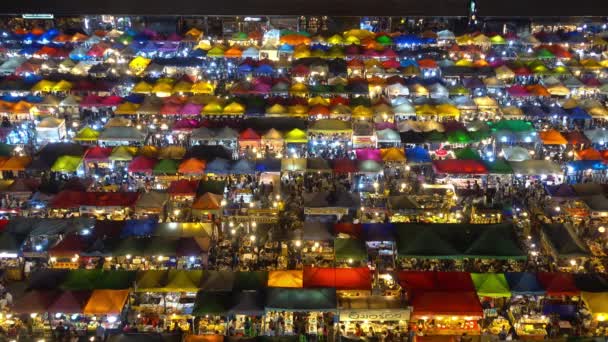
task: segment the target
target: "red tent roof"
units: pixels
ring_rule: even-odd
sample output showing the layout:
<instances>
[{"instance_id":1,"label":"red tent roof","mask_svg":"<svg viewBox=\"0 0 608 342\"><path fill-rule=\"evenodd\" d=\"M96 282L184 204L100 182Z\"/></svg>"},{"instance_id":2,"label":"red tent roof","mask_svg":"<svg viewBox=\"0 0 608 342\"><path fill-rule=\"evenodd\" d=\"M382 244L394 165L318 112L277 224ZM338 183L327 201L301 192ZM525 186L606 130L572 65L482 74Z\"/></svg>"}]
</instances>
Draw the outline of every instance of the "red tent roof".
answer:
<instances>
[{"instance_id":1,"label":"red tent roof","mask_svg":"<svg viewBox=\"0 0 608 342\"><path fill-rule=\"evenodd\" d=\"M152 173L152 171L157 162L157 159L150 158L143 156L137 156L129 163L128 168L128 172L141 173Z\"/></svg>"},{"instance_id":2,"label":"red tent roof","mask_svg":"<svg viewBox=\"0 0 608 342\"><path fill-rule=\"evenodd\" d=\"M573 275L570 273L560 273L540 272L536 274L540 283L545 289L549 296L576 296L580 294L580 290L576 286Z\"/></svg>"},{"instance_id":3,"label":"red tent roof","mask_svg":"<svg viewBox=\"0 0 608 342\"><path fill-rule=\"evenodd\" d=\"M48 312L48 308L56 297L58 292L54 291L43 291L36 290L27 292L24 296L15 300L15 304L12 309L14 313L19 314L37 313L41 313Z\"/></svg>"},{"instance_id":4,"label":"red tent roof","mask_svg":"<svg viewBox=\"0 0 608 342\"><path fill-rule=\"evenodd\" d=\"M303 284L304 288L319 288L328 287L335 288L339 290L370 290L372 278L369 267L347 268L323 268L311 267L305 266L303 273Z\"/></svg>"},{"instance_id":5,"label":"red tent roof","mask_svg":"<svg viewBox=\"0 0 608 342\"><path fill-rule=\"evenodd\" d=\"M198 180L190 180L183 179L171 182L167 192L172 195L177 196L194 196L198 188L199 182Z\"/></svg>"},{"instance_id":6,"label":"red tent roof","mask_svg":"<svg viewBox=\"0 0 608 342\"><path fill-rule=\"evenodd\" d=\"M334 227L334 232L336 235L340 233L347 234L355 237L359 239L363 239L363 231L362 224L346 223L335 223L333 229Z\"/></svg>"},{"instance_id":7,"label":"red tent roof","mask_svg":"<svg viewBox=\"0 0 608 342\"><path fill-rule=\"evenodd\" d=\"M439 160L433 161L433 166L436 173L457 174L487 174L487 169L484 164L479 161L475 160L461 160L450 159L446 160Z\"/></svg>"},{"instance_id":8,"label":"red tent roof","mask_svg":"<svg viewBox=\"0 0 608 342\"><path fill-rule=\"evenodd\" d=\"M454 292L475 292L475 288L469 273L465 272L439 272L417 271L404 271L397 273L398 280L401 286L409 291L431 291Z\"/></svg>"},{"instance_id":9,"label":"red tent roof","mask_svg":"<svg viewBox=\"0 0 608 342\"><path fill-rule=\"evenodd\" d=\"M54 256L67 257L71 257L83 251L87 246L86 241L82 235L76 234L69 234L64 238L57 244L49 249L49 255Z\"/></svg>"},{"instance_id":10,"label":"red tent roof","mask_svg":"<svg viewBox=\"0 0 608 342\"><path fill-rule=\"evenodd\" d=\"M410 304L414 309L414 316L417 317L434 315L455 316L467 316L480 317L484 314L477 295L475 291L465 292L451 292L429 291L422 291L412 296Z\"/></svg>"},{"instance_id":11,"label":"red tent roof","mask_svg":"<svg viewBox=\"0 0 608 342\"><path fill-rule=\"evenodd\" d=\"M85 154L84 159L87 161L105 161L109 160L109 157L112 151L112 148L108 147L104 147L94 146L88 149Z\"/></svg>"},{"instance_id":12,"label":"red tent roof","mask_svg":"<svg viewBox=\"0 0 608 342\"><path fill-rule=\"evenodd\" d=\"M261 137L251 128L247 128L246 130L242 131L239 135L239 140L261 140Z\"/></svg>"},{"instance_id":13,"label":"red tent roof","mask_svg":"<svg viewBox=\"0 0 608 342\"><path fill-rule=\"evenodd\" d=\"M578 131L569 131L567 132L562 132L562 135L564 135L568 141L568 143L573 145L580 144L590 144L590 142L588 139L582 132Z\"/></svg>"},{"instance_id":14,"label":"red tent roof","mask_svg":"<svg viewBox=\"0 0 608 342\"><path fill-rule=\"evenodd\" d=\"M64 190L57 194L52 200L50 206L52 208L76 208L82 206L111 207L109 206L128 207L133 206L139 197L139 193L135 192L86 192L80 191Z\"/></svg>"},{"instance_id":15,"label":"red tent roof","mask_svg":"<svg viewBox=\"0 0 608 342\"><path fill-rule=\"evenodd\" d=\"M91 291L64 291L49 307L47 312L54 313L62 313L69 314L82 313L91 295Z\"/></svg>"},{"instance_id":16,"label":"red tent roof","mask_svg":"<svg viewBox=\"0 0 608 342\"><path fill-rule=\"evenodd\" d=\"M355 161L351 159L335 159L333 165L333 171L336 173L353 173L358 171L357 165Z\"/></svg>"}]
</instances>

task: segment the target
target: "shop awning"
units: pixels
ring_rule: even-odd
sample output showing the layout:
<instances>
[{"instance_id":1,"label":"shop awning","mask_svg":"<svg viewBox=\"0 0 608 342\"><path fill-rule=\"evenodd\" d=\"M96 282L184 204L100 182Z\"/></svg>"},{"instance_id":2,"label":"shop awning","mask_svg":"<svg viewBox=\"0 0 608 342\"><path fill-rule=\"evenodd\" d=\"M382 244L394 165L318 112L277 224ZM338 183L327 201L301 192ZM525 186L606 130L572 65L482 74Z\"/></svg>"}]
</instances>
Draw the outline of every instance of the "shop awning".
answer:
<instances>
[{"instance_id":1,"label":"shop awning","mask_svg":"<svg viewBox=\"0 0 608 342\"><path fill-rule=\"evenodd\" d=\"M91 297L92 291L65 291L60 294L53 302L48 308L48 312L53 313L74 314L83 312L85 306Z\"/></svg>"},{"instance_id":2,"label":"shop awning","mask_svg":"<svg viewBox=\"0 0 608 342\"><path fill-rule=\"evenodd\" d=\"M431 291L421 291L413 294L411 298L410 304L414 309L414 316L418 318L425 316L460 316L483 317L483 311L477 295L474 291L468 292L453 292Z\"/></svg>"},{"instance_id":3,"label":"shop awning","mask_svg":"<svg viewBox=\"0 0 608 342\"><path fill-rule=\"evenodd\" d=\"M336 290L331 288L309 289L297 289L275 288L271 288L267 290L267 296L265 306L267 310L281 310L297 312L302 311L306 312L315 311L319 312L324 311L335 311L337 307Z\"/></svg>"},{"instance_id":4,"label":"shop awning","mask_svg":"<svg viewBox=\"0 0 608 342\"><path fill-rule=\"evenodd\" d=\"M334 288L338 290L370 290L371 288L372 276L368 267L344 268L322 268L305 266L303 272L303 288Z\"/></svg>"},{"instance_id":5,"label":"shop awning","mask_svg":"<svg viewBox=\"0 0 608 342\"><path fill-rule=\"evenodd\" d=\"M511 297L511 292L509 286L504 274L500 273L471 273L471 277L475 286L477 293L481 297L494 297L492 298Z\"/></svg>"},{"instance_id":6,"label":"shop awning","mask_svg":"<svg viewBox=\"0 0 608 342\"><path fill-rule=\"evenodd\" d=\"M577 296L580 294L580 290L577 288L572 274L568 273L557 273L541 272L536 275L541 285L545 288L547 295L552 296Z\"/></svg>"},{"instance_id":7,"label":"shop awning","mask_svg":"<svg viewBox=\"0 0 608 342\"><path fill-rule=\"evenodd\" d=\"M206 291L199 291L197 294L192 314L196 316L215 315L226 315L232 306L233 300L232 292Z\"/></svg>"},{"instance_id":8,"label":"shop awning","mask_svg":"<svg viewBox=\"0 0 608 342\"><path fill-rule=\"evenodd\" d=\"M275 288L303 288L303 271L299 270L285 270L283 271L270 271L268 275L268 287Z\"/></svg>"},{"instance_id":9,"label":"shop awning","mask_svg":"<svg viewBox=\"0 0 608 342\"><path fill-rule=\"evenodd\" d=\"M505 273L505 276L510 288L513 295L524 295L537 296L544 295L545 291L541 284L538 281L535 273L523 272L511 272L509 273Z\"/></svg>"},{"instance_id":10,"label":"shop awning","mask_svg":"<svg viewBox=\"0 0 608 342\"><path fill-rule=\"evenodd\" d=\"M112 314L115 315L120 314L127 300L129 294L129 290L97 290L93 291L89 300L84 308L83 313L93 315L108 315Z\"/></svg>"}]
</instances>

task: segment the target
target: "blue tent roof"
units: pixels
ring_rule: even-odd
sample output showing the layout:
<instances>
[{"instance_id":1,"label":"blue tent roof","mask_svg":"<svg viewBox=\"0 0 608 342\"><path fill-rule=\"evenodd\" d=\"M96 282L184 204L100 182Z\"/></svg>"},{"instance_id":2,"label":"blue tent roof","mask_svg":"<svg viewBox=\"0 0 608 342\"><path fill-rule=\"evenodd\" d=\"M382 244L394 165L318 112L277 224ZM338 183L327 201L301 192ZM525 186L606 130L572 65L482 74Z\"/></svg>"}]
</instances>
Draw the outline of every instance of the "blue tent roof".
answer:
<instances>
[{"instance_id":1,"label":"blue tent roof","mask_svg":"<svg viewBox=\"0 0 608 342\"><path fill-rule=\"evenodd\" d=\"M283 52L294 52L294 47L288 44L284 44L280 46L278 51Z\"/></svg>"},{"instance_id":2,"label":"blue tent roof","mask_svg":"<svg viewBox=\"0 0 608 342\"><path fill-rule=\"evenodd\" d=\"M401 35L393 39L393 43L399 45L417 45L422 44L425 42L420 37L413 35Z\"/></svg>"},{"instance_id":3,"label":"blue tent roof","mask_svg":"<svg viewBox=\"0 0 608 342\"><path fill-rule=\"evenodd\" d=\"M262 74L268 74L273 72L273 68L271 65L267 64L264 64L257 66L254 70L255 73Z\"/></svg>"},{"instance_id":4,"label":"blue tent roof","mask_svg":"<svg viewBox=\"0 0 608 342\"><path fill-rule=\"evenodd\" d=\"M568 114L562 107L554 106L550 106L545 108L546 114L547 112L549 116L556 116L561 117L568 116Z\"/></svg>"},{"instance_id":5,"label":"blue tent roof","mask_svg":"<svg viewBox=\"0 0 608 342\"><path fill-rule=\"evenodd\" d=\"M206 56L207 55L207 51L202 49L195 49L191 51L188 56L191 57L201 58Z\"/></svg>"},{"instance_id":6,"label":"blue tent roof","mask_svg":"<svg viewBox=\"0 0 608 342\"><path fill-rule=\"evenodd\" d=\"M245 159L241 159L232 165L232 167L230 171L231 174L254 174L255 172L255 165L254 163L250 161ZM210 166L207 166L207 170L208 168Z\"/></svg>"},{"instance_id":7,"label":"blue tent roof","mask_svg":"<svg viewBox=\"0 0 608 342\"><path fill-rule=\"evenodd\" d=\"M244 73L252 72L254 67L247 63L243 63L245 64L241 64L238 68L238 71Z\"/></svg>"},{"instance_id":8,"label":"blue tent roof","mask_svg":"<svg viewBox=\"0 0 608 342\"><path fill-rule=\"evenodd\" d=\"M25 47L19 51L19 54L24 55L32 55L40 49L40 46L36 44L34 45L33 45Z\"/></svg>"},{"instance_id":9,"label":"blue tent roof","mask_svg":"<svg viewBox=\"0 0 608 342\"><path fill-rule=\"evenodd\" d=\"M145 219L143 220L127 220L123 229L121 232L120 237L122 238L136 236L140 237L143 236L150 236L154 231L156 227L157 223L154 219Z\"/></svg>"},{"instance_id":10,"label":"blue tent roof","mask_svg":"<svg viewBox=\"0 0 608 342\"><path fill-rule=\"evenodd\" d=\"M279 159L266 159L262 160L258 160L256 163L255 167L256 171L261 172L280 172L281 168L281 160Z\"/></svg>"},{"instance_id":11,"label":"blue tent roof","mask_svg":"<svg viewBox=\"0 0 608 342\"><path fill-rule=\"evenodd\" d=\"M608 166L600 160L578 160L574 161L567 162L567 167L569 172L577 171L590 170L588 169L595 170L605 170Z\"/></svg>"},{"instance_id":12,"label":"blue tent roof","mask_svg":"<svg viewBox=\"0 0 608 342\"><path fill-rule=\"evenodd\" d=\"M208 163L206 168L205 171L206 173L223 174L229 174L230 172L230 168L229 161L225 159L219 158L217 158Z\"/></svg>"},{"instance_id":13,"label":"blue tent roof","mask_svg":"<svg viewBox=\"0 0 608 342\"><path fill-rule=\"evenodd\" d=\"M414 163L429 163L431 162L431 158L428 151L425 149L421 147L413 147L415 148L406 149L405 153L407 162Z\"/></svg>"},{"instance_id":14,"label":"blue tent roof","mask_svg":"<svg viewBox=\"0 0 608 342\"><path fill-rule=\"evenodd\" d=\"M528 105L523 105L525 106L521 106L521 110L522 110L525 116L539 117L543 117L547 115L547 114L540 106Z\"/></svg>"},{"instance_id":15,"label":"blue tent roof","mask_svg":"<svg viewBox=\"0 0 608 342\"><path fill-rule=\"evenodd\" d=\"M585 110L583 108L579 107L574 107L574 108L567 110L568 116L569 118L574 119L581 119L583 120L592 119L591 115Z\"/></svg>"},{"instance_id":16,"label":"blue tent roof","mask_svg":"<svg viewBox=\"0 0 608 342\"><path fill-rule=\"evenodd\" d=\"M395 241L395 229L392 224L372 223L367 224L363 224L362 226L365 238L365 241Z\"/></svg>"},{"instance_id":17,"label":"blue tent roof","mask_svg":"<svg viewBox=\"0 0 608 342\"><path fill-rule=\"evenodd\" d=\"M123 98L123 99L125 102L129 102L139 104L143 103L145 97L144 95L136 94L129 94L129 95Z\"/></svg>"},{"instance_id":18,"label":"blue tent roof","mask_svg":"<svg viewBox=\"0 0 608 342\"><path fill-rule=\"evenodd\" d=\"M511 272L505 274L506 279L513 295L542 295L546 292L538 281L534 273L524 272Z\"/></svg>"}]
</instances>

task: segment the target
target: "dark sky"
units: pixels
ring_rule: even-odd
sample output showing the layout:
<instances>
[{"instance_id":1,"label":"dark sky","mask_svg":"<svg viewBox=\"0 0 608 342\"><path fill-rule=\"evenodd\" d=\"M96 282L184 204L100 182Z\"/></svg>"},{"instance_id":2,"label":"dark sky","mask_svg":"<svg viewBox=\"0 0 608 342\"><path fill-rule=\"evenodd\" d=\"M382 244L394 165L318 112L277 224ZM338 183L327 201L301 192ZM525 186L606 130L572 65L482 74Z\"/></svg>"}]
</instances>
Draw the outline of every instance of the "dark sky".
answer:
<instances>
[{"instance_id":1,"label":"dark sky","mask_svg":"<svg viewBox=\"0 0 608 342\"><path fill-rule=\"evenodd\" d=\"M142 15L313 15L348 16L466 16L469 0L136 0L0 0L0 14L47 13L59 15L107 14ZM477 0L479 16L546 16L550 17L561 16L608 16L608 0Z\"/></svg>"}]
</instances>

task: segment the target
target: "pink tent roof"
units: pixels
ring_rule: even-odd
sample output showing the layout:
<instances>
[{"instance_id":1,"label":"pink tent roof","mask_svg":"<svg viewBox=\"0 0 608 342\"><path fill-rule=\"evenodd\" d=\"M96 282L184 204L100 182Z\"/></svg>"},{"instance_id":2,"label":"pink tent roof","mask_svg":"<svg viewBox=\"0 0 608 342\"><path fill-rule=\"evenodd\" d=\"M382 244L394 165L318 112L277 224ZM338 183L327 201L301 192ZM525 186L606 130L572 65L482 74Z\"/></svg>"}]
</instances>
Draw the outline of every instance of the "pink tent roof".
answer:
<instances>
[{"instance_id":1,"label":"pink tent roof","mask_svg":"<svg viewBox=\"0 0 608 342\"><path fill-rule=\"evenodd\" d=\"M197 120L191 119L181 119L183 120L176 121L172 128L174 130L192 130L200 127L202 123Z\"/></svg>"},{"instance_id":2,"label":"pink tent roof","mask_svg":"<svg viewBox=\"0 0 608 342\"><path fill-rule=\"evenodd\" d=\"M375 128L376 126L376 130L391 129L395 129L396 127L394 123L390 122L383 122L379 123L376 123Z\"/></svg>"},{"instance_id":3,"label":"pink tent roof","mask_svg":"<svg viewBox=\"0 0 608 342\"><path fill-rule=\"evenodd\" d=\"M389 48L382 51L381 55L384 57L389 58L397 58L398 56L396 52L393 49Z\"/></svg>"},{"instance_id":4,"label":"pink tent roof","mask_svg":"<svg viewBox=\"0 0 608 342\"><path fill-rule=\"evenodd\" d=\"M382 158L381 155L380 150L368 148L363 148L365 149L358 149L356 150L356 154L357 160L372 160L380 162L382 162Z\"/></svg>"},{"instance_id":5,"label":"pink tent roof","mask_svg":"<svg viewBox=\"0 0 608 342\"><path fill-rule=\"evenodd\" d=\"M184 115L198 115L201 113L202 105L197 104L193 103L187 103L181 108L181 112L180 113Z\"/></svg>"},{"instance_id":6,"label":"pink tent roof","mask_svg":"<svg viewBox=\"0 0 608 342\"><path fill-rule=\"evenodd\" d=\"M117 106L122 102L122 98L118 96L114 95L110 96L108 96L106 97L101 100L101 104L109 106Z\"/></svg>"}]
</instances>

